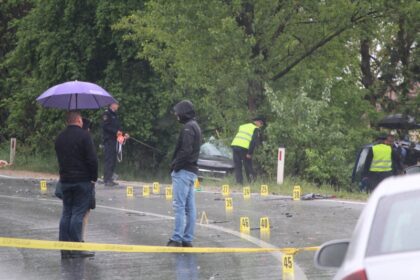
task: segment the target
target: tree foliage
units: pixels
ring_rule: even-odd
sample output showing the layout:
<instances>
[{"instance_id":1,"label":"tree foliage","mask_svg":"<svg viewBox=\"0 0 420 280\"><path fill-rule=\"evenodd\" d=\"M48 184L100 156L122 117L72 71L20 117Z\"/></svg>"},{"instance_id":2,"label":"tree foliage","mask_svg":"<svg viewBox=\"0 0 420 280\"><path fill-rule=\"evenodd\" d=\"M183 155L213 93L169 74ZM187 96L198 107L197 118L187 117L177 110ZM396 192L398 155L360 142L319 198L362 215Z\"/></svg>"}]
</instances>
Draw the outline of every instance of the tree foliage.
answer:
<instances>
[{"instance_id":1,"label":"tree foliage","mask_svg":"<svg viewBox=\"0 0 420 280\"><path fill-rule=\"evenodd\" d=\"M420 7L416 0L362 0L312 1L242 0L174 1L164 0L132 1L88 0L56 1L24 0L1 5L0 44L0 108L1 134L5 137L16 136L35 149L51 147L44 144L46 135L55 135L62 126L63 111L41 109L34 101L37 96L52 85L69 80L79 79L98 83L110 91L122 104L120 114L126 130L165 151L172 149L176 127L168 112L173 103L187 97L195 103L206 137L214 131L229 144L238 126L258 114L266 115L270 121L263 133L264 141L257 155L260 171L274 177L275 163L273 155L280 143L287 147L287 174L322 183L346 185L357 148L370 140L375 122L386 113L402 111L419 117L419 55L418 44ZM169 157L149 158L153 155L150 151L129 145L129 161L140 168L166 161ZM98 119L100 112L86 112L91 118Z\"/></svg>"}]
</instances>

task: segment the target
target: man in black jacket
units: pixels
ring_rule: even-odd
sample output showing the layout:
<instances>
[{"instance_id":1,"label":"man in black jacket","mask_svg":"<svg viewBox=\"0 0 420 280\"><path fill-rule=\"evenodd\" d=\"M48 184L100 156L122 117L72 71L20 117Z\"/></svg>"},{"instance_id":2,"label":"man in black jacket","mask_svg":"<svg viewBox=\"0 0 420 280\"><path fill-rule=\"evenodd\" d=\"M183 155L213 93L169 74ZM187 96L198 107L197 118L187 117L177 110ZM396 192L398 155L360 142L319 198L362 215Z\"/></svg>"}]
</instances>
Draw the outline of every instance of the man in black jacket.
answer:
<instances>
[{"instance_id":1,"label":"man in black jacket","mask_svg":"<svg viewBox=\"0 0 420 280\"><path fill-rule=\"evenodd\" d=\"M178 247L192 247L192 241L194 237L196 214L194 188L194 183L197 178L198 168L197 164L202 141L201 130L195 119L195 113L192 102L185 100L175 104L174 111L178 121L184 125L180 133L171 163L173 191L173 204L175 216L175 226L173 234L167 245Z\"/></svg>"},{"instance_id":2,"label":"man in black jacket","mask_svg":"<svg viewBox=\"0 0 420 280\"><path fill-rule=\"evenodd\" d=\"M76 112L69 112L67 116L67 128L58 135L55 142L55 148L59 166L60 182L62 186L63 200L63 210L59 228L59 240L64 241L81 242L83 238L82 233L83 219L85 215L89 210L92 197L92 189L98 177L98 163L95 148L91 137L88 131L82 129L83 123L80 113ZM93 253L84 251L62 251L62 257L88 257L93 256Z\"/></svg>"}]
</instances>

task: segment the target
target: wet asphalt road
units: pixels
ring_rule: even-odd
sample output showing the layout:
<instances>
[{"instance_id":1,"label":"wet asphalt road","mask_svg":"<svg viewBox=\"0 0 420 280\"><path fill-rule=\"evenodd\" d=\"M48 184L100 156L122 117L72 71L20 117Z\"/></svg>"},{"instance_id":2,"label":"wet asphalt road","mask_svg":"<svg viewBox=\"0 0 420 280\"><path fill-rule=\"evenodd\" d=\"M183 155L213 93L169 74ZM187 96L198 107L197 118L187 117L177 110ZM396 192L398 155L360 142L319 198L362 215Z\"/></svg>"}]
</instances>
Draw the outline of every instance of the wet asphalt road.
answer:
<instances>
[{"instance_id":1,"label":"wet asphalt road","mask_svg":"<svg viewBox=\"0 0 420 280\"><path fill-rule=\"evenodd\" d=\"M315 246L332 239L348 238L363 207L362 204L345 203L328 201L304 201L294 202L289 199L275 196L263 197L254 194L250 200L245 201L240 194L233 194L233 212L229 213L225 212L225 202L221 193L205 192L197 192L197 199L198 220L203 210L207 214L210 224L197 226L196 239L194 243L195 247L264 247L268 246L285 247ZM0 248L0 279L183 279L281 279L280 254L138 254L99 252L91 259L61 260L58 251ZM86 238L86 242L152 245L165 245L170 236L173 221L172 216L171 202L165 199L163 185L161 189L162 195L152 195L148 198L141 197L141 187L134 187L135 197L131 199L126 197L126 188L107 188L97 185L97 207L90 215ZM21 180L0 178L0 236L53 240L58 240L58 223L61 212L61 201L53 196L54 187L51 181L48 185L48 193L40 194L38 181L29 179ZM330 279L334 271L320 271L313 267L313 252L305 252L295 256L296 266L295 279ZM271 235L262 242L259 235L259 217L269 216L271 227ZM251 233L248 239L241 238L239 231L239 221L241 216L249 217L251 225Z\"/></svg>"}]
</instances>

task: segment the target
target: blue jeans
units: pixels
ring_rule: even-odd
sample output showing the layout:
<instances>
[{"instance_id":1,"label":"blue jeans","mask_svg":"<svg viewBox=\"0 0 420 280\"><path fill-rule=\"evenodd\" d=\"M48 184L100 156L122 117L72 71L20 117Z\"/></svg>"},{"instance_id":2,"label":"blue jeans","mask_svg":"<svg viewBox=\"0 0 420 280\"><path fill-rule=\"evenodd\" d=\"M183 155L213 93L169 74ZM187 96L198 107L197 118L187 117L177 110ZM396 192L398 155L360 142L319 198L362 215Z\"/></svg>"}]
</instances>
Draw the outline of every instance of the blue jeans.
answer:
<instances>
[{"instance_id":1,"label":"blue jeans","mask_svg":"<svg viewBox=\"0 0 420 280\"><path fill-rule=\"evenodd\" d=\"M82 235L83 218L90 208L92 197L92 190L93 184L90 182L81 182L77 183L62 183L63 201L63 210L59 228L59 241L67 241L80 242L83 240Z\"/></svg>"},{"instance_id":2,"label":"blue jeans","mask_svg":"<svg viewBox=\"0 0 420 280\"><path fill-rule=\"evenodd\" d=\"M196 217L196 215L194 185L197 175L191 172L184 170L180 170L177 172L173 171L171 175L172 176L173 194L173 207L175 215L175 228L171 240L178 242L192 242L194 237Z\"/></svg>"}]
</instances>

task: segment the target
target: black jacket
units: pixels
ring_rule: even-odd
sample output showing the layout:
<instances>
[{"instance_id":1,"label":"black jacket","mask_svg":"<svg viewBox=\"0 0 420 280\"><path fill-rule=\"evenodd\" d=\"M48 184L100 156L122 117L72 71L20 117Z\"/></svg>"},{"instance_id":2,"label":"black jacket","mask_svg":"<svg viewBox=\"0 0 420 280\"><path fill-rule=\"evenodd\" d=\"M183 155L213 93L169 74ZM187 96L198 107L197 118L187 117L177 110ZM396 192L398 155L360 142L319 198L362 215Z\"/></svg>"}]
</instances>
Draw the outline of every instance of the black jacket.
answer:
<instances>
[{"instance_id":1,"label":"black jacket","mask_svg":"<svg viewBox=\"0 0 420 280\"><path fill-rule=\"evenodd\" d=\"M247 154L252 155L257 145L259 144L260 140L260 129L258 128L256 128L253 133L251 143L250 141L250 146L249 146Z\"/></svg>"},{"instance_id":2,"label":"black jacket","mask_svg":"<svg viewBox=\"0 0 420 280\"><path fill-rule=\"evenodd\" d=\"M179 121L184 124L184 125L179 135L177 143L172 160L172 165L171 163L172 170L176 171L176 172L182 169L192 172L196 174L198 173L198 163L197 165L202 139L201 130L198 124L195 119L195 112L192 103L189 101L180 101L174 108L175 114L179 117Z\"/></svg>"},{"instance_id":3,"label":"black jacket","mask_svg":"<svg viewBox=\"0 0 420 280\"><path fill-rule=\"evenodd\" d=\"M120 122L116 113L109 109L106 109L102 117L103 123L102 121L103 135L103 139L104 143L108 141L116 141L117 139L117 132L122 130Z\"/></svg>"},{"instance_id":4,"label":"black jacket","mask_svg":"<svg viewBox=\"0 0 420 280\"><path fill-rule=\"evenodd\" d=\"M55 143L55 148L59 166L60 181L64 183L70 183L92 181L96 181L98 177L98 163L95 148L91 137L88 131L84 130L78 126L70 125L57 136Z\"/></svg>"}]
</instances>

